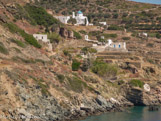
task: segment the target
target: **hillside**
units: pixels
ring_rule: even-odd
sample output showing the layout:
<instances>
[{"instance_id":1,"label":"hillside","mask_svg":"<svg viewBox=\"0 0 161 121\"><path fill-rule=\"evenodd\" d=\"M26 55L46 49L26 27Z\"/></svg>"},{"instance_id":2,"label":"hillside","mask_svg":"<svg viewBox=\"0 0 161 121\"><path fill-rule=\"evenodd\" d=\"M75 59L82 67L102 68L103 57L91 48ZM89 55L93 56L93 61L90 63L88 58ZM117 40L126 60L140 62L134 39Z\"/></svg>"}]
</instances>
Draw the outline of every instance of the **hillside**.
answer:
<instances>
[{"instance_id":1,"label":"hillside","mask_svg":"<svg viewBox=\"0 0 161 121\"><path fill-rule=\"evenodd\" d=\"M0 3L0 85L0 113L4 120L22 121L24 117L25 120L60 121L77 120L84 117L109 111L122 111L126 107L134 105L161 105L161 82L160 78L161 68L161 59L160 55L161 51L161 40L155 36L160 33L160 28L153 31L146 31L154 35L147 38L137 37L138 29L132 32L136 19L132 19L131 27L127 28L128 24L123 23L122 16L126 14L128 10L133 13L126 15L127 23L130 16L136 17L139 13L138 23L146 23L145 18L150 19L150 22L154 22L160 26L160 6L130 2L126 2L122 0L109 0L105 1L89 0L74 0L66 1L62 0L46 1L40 0L31 2L27 0L1 0ZM110 30L104 27L102 32L96 25L91 27L81 26L65 25L53 17L53 15L71 14L72 11L76 11L81 9L89 18L91 17L91 22L98 24L98 17L100 21L116 21L118 22L109 24L119 29ZM92 48L90 43L84 40L84 34L88 34L90 38L99 40L100 36L104 35L106 39L112 38L115 42L122 41L126 41L129 53L115 52L98 52ZM36 40L32 35L36 33L40 33L47 34L52 46L53 50L49 52L47 45ZM144 84L150 85L150 92L144 89ZM147 9L153 13L154 17L146 13ZM87 59L82 57L82 53L88 55ZM103 14L100 16L96 16L100 11ZM53 14L49 14L47 11L52 10ZM123 32L126 27L128 32Z\"/></svg>"}]
</instances>

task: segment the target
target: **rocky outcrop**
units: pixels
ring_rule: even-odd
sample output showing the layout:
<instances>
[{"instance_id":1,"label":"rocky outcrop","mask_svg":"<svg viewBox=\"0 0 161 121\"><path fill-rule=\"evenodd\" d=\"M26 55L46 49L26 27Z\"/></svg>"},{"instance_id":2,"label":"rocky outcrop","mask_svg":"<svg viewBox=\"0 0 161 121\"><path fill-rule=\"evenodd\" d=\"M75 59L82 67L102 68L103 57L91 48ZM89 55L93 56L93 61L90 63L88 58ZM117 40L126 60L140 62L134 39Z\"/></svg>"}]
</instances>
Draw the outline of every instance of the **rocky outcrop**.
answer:
<instances>
[{"instance_id":1,"label":"rocky outcrop","mask_svg":"<svg viewBox=\"0 0 161 121\"><path fill-rule=\"evenodd\" d=\"M74 38L74 34L73 31L69 30L65 28L60 28L60 32L59 33L62 37L67 38Z\"/></svg>"},{"instance_id":2,"label":"rocky outcrop","mask_svg":"<svg viewBox=\"0 0 161 121\"><path fill-rule=\"evenodd\" d=\"M127 94L127 99L131 102L135 104L133 105L145 105L143 99L143 93L142 89L138 88L133 88L129 90Z\"/></svg>"},{"instance_id":3,"label":"rocky outcrop","mask_svg":"<svg viewBox=\"0 0 161 121\"><path fill-rule=\"evenodd\" d=\"M158 86L154 87L156 88L152 88L148 93L146 90L136 87L134 87L128 90L127 93L126 98L135 105L145 105L143 106L152 105L160 105L161 103L161 93L160 95L161 91L161 88Z\"/></svg>"},{"instance_id":4,"label":"rocky outcrop","mask_svg":"<svg viewBox=\"0 0 161 121\"><path fill-rule=\"evenodd\" d=\"M6 16L2 15L0 15L0 22L7 23L7 20Z\"/></svg>"}]
</instances>

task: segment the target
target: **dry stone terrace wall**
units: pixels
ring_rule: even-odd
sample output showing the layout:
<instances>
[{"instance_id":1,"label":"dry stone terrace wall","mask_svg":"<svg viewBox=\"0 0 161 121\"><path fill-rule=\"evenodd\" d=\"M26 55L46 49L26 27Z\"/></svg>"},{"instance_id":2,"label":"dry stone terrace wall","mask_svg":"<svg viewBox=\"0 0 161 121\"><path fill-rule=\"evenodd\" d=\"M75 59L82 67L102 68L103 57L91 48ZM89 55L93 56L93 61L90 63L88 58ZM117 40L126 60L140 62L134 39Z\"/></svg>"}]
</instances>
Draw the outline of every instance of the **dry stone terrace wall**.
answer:
<instances>
[{"instance_id":1,"label":"dry stone terrace wall","mask_svg":"<svg viewBox=\"0 0 161 121\"><path fill-rule=\"evenodd\" d=\"M138 68L142 68L142 66L141 59L133 54L134 53L120 52L101 52L103 53L98 53L97 56L98 59L103 59L104 61L109 63L110 61L110 63L115 62L124 62L128 64L131 64Z\"/></svg>"}]
</instances>

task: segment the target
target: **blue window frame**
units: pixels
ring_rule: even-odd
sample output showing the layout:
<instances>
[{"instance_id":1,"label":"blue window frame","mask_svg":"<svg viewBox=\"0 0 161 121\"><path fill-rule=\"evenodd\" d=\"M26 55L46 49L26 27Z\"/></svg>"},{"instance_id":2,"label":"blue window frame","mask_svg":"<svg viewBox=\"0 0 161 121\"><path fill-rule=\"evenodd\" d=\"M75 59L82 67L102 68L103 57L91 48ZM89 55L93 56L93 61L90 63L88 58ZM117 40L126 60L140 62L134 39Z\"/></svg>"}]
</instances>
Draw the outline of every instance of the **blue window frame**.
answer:
<instances>
[{"instance_id":1,"label":"blue window frame","mask_svg":"<svg viewBox=\"0 0 161 121\"><path fill-rule=\"evenodd\" d=\"M121 48L121 45L119 45L119 48Z\"/></svg>"}]
</instances>

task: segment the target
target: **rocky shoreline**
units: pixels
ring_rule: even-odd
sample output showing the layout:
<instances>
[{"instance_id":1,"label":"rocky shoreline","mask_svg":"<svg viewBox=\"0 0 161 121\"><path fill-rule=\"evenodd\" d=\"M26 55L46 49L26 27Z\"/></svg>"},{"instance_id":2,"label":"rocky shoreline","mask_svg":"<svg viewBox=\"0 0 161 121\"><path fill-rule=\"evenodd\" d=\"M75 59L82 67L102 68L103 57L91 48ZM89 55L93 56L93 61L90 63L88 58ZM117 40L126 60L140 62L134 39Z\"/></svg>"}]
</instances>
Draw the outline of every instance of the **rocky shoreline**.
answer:
<instances>
[{"instance_id":1,"label":"rocky shoreline","mask_svg":"<svg viewBox=\"0 0 161 121\"><path fill-rule=\"evenodd\" d=\"M109 112L121 112L125 110L125 108L127 108L133 106L135 106L130 102L125 99L121 101L123 102L121 103L119 102L115 103L117 102L108 101L101 96L99 96L94 100L96 101L91 102L95 105L91 105L88 107L80 107L79 109L75 110L74 109L72 113L71 111L71 115L67 118L64 120L69 121L76 121L84 119L89 116L96 115L98 115Z\"/></svg>"}]
</instances>

